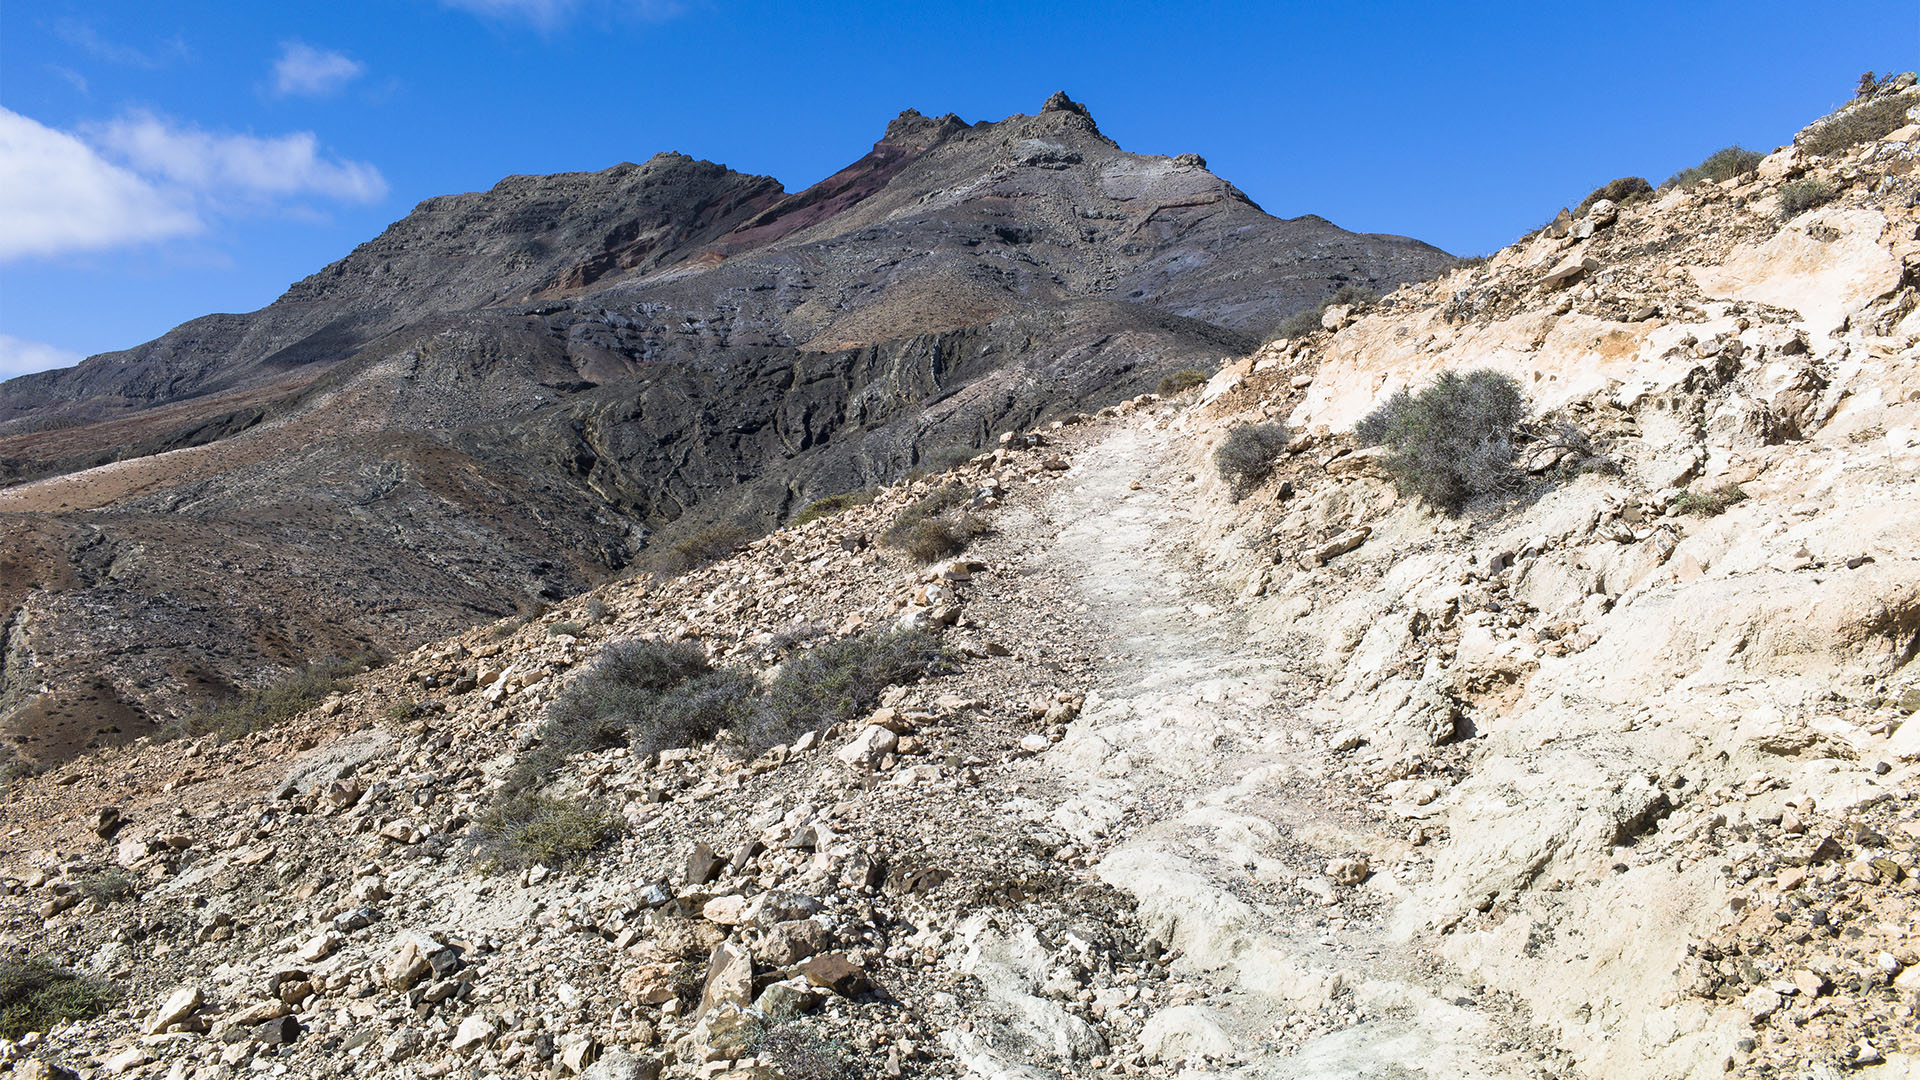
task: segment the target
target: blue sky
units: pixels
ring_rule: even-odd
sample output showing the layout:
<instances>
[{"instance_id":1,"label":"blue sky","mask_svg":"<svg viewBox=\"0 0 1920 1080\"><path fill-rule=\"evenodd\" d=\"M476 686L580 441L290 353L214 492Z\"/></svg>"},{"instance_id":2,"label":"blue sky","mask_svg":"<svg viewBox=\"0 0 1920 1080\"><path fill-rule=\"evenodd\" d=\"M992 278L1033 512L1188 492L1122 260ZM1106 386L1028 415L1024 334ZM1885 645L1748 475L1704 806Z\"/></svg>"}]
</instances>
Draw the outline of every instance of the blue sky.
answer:
<instances>
[{"instance_id":1,"label":"blue sky","mask_svg":"<svg viewBox=\"0 0 1920 1080\"><path fill-rule=\"evenodd\" d=\"M978 120L1034 111L1051 91L1065 88L1127 150L1196 153L1276 215L1319 214L1348 229L1407 233L1461 254L1495 250L1610 178L1637 173L1657 181L1728 143L1769 150L1848 96L1861 70L1910 70L1920 55L1920 5L1913 1L1570 3L738 3L731 0L341 0L312 4L11 0L0 7L0 378L143 342L200 313L253 310L434 194L485 188L506 174L596 169L670 149L777 177L795 191L860 156L901 108Z\"/></svg>"}]
</instances>

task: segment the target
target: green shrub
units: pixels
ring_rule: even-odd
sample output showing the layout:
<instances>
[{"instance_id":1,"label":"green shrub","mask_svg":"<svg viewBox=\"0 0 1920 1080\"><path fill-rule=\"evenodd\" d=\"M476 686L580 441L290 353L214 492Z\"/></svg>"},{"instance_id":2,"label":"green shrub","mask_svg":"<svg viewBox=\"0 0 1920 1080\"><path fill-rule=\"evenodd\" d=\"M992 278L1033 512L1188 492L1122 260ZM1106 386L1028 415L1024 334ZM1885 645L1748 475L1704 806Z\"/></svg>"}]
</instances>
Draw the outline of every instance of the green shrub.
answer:
<instances>
[{"instance_id":1,"label":"green shrub","mask_svg":"<svg viewBox=\"0 0 1920 1080\"><path fill-rule=\"evenodd\" d=\"M1749 497L1739 484L1729 483L1699 492L1689 490L1682 493L1673 500L1672 507L1675 512L1687 515L1707 517L1717 516Z\"/></svg>"},{"instance_id":2,"label":"green shrub","mask_svg":"<svg viewBox=\"0 0 1920 1080\"><path fill-rule=\"evenodd\" d=\"M621 819L600 808L538 794L516 794L496 801L476 824L485 839L482 846L483 862L491 869L513 869L534 864L558 867L579 861L624 831Z\"/></svg>"},{"instance_id":3,"label":"green shrub","mask_svg":"<svg viewBox=\"0 0 1920 1080\"><path fill-rule=\"evenodd\" d=\"M609 614L609 607L602 601L596 598L588 601L583 610L584 619L589 624L596 624L606 619Z\"/></svg>"},{"instance_id":4,"label":"green shrub","mask_svg":"<svg viewBox=\"0 0 1920 1080\"><path fill-rule=\"evenodd\" d=\"M365 657L351 660L332 658L321 662L304 664L287 674L264 685L242 691L225 701L194 712L162 732L167 737L195 737L213 732L222 743L270 728L314 707L331 694L349 689L348 676L369 670L369 662Z\"/></svg>"},{"instance_id":5,"label":"green shrub","mask_svg":"<svg viewBox=\"0 0 1920 1080\"><path fill-rule=\"evenodd\" d=\"M1732 145L1710 155L1698 165L1675 173L1661 185L1662 189L1680 186L1689 186L1704 180L1720 182L1754 171L1765 156L1761 153Z\"/></svg>"},{"instance_id":6,"label":"green shrub","mask_svg":"<svg viewBox=\"0 0 1920 1080\"><path fill-rule=\"evenodd\" d=\"M1654 189L1645 178L1634 176L1615 179L1589 193L1575 209L1572 214L1577 217L1585 214L1594 204L1603 199L1608 200L1618 205L1623 205L1652 193Z\"/></svg>"},{"instance_id":7,"label":"green shrub","mask_svg":"<svg viewBox=\"0 0 1920 1080\"><path fill-rule=\"evenodd\" d=\"M119 995L114 988L41 961L29 960L24 962L0 961L0 1038L17 1039L31 1031L45 1031L57 1023L94 1018L119 1001Z\"/></svg>"},{"instance_id":8,"label":"green shrub","mask_svg":"<svg viewBox=\"0 0 1920 1080\"><path fill-rule=\"evenodd\" d=\"M1386 445L1392 452L1384 463L1401 493L1416 496L1445 511L1455 514L1474 498L1517 489L1521 479L1514 465L1516 430L1526 411L1526 399L1515 379L1484 368L1464 375L1447 372L1416 396L1403 388L1359 423L1355 433L1365 445Z\"/></svg>"},{"instance_id":9,"label":"green shrub","mask_svg":"<svg viewBox=\"0 0 1920 1080\"><path fill-rule=\"evenodd\" d=\"M957 509L971 500L971 492L960 484L946 484L899 511L879 537L881 544L901 551L924 564L958 555L974 539L989 531L984 518Z\"/></svg>"},{"instance_id":10,"label":"green shrub","mask_svg":"<svg viewBox=\"0 0 1920 1080\"><path fill-rule=\"evenodd\" d=\"M859 1066L863 1055L842 1040L821 1034L803 1021L791 1021L760 1030L748 1044L747 1052L771 1064L775 1076L781 1080L860 1080L869 1073Z\"/></svg>"},{"instance_id":11,"label":"green shrub","mask_svg":"<svg viewBox=\"0 0 1920 1080\"><path fill-rule=\"evenodd\" d=\"M1907 123L1906 112L1917 100L1912 94L1894 94L1864 102L1810 128L1800 140L1801 148L1815 155L1837 155L1861 144L1879 140Z\"/></svg>"},{"instance_id":12,"label":"green shrub","mask_svg":"<svg viewBox=\"0 0 1920 1080\"><path fill-rule=\"evenodd\" d=\"M878 492L871 489L827 496L811 503L794 516L789 524L794 527L802 526L816 520L839 514L845 510L872 502Z\"/></svg>"},{"instance_id":13,"label":"green shrub","mask_svg":"<svg viewBox=\"0 0 1920 1080\"><path fill-rule=\"evenodd\" d=\"M565 635L578 637L585 632L585 625L577 621L560 621L548 625L545 630L546 636L558 636Z\"/></svg>"},{"instance_id":14,"label":"green shrub","mask_svg":"<svg viewBox=\"0 0 1920 1080\"><path fill-rule=\"evenodd\" d=\"M909 683L946 669L950 658L936 634L923 630L904 630L888 628L828 642L789 659L765 691L752 714L735 732L743 750L752 755L776 744L789 742L808 730L823 731L834 724L853 720L871 709L887 687Z\"/></svg>"},{"instance_id":15,"label":"green shrub","mask_svg":"<svg viewBox=\"0 0 1920 1080\"><path fill-rule=\"evenodd\" d=\"M1169 373L1160 380L1156 391L1160 397L1172 397L1205 384L1210 377L1200 369L1186 368Z\"/></svg>"},{"instance_id":16,"label":"green shrub","mask_svg":"<svg viewBox=\"0 0 1920 1080\"><path fill-rule=\"evenodd\" d=\"M1332 295L1315 306L1294 313L1286 318L1276 329L1274 337L1280 339L1300 337L1321 329L1323 316L1330 307L1344 305L1360 308L1371 306L1381 299L1380 294L1365 287L1347 284L1337 288Z\"/></svg>"},{"instance_id":17,"label":"green shrub","mask_svg":"<svg viewBox=\"0 0 1920 1080\"><path fill-rule=\"evenodd\" d=\"M1779 192L1780 215L1784 218L1790 218L1822 205L1834 198L1837 192L1833 185L1824 181L1810 178L1794 181L1783 185Z\"/></svg>"},{"instance_id":18,"label":"green shrub","mask_svg":"<svg viewBox=\"0 0 1920 1080\"><path fill-rule=\"evenodd\" d=\"M1277 459L1285 450L1290 437L1283 424L1275 422L1237 426L1229 431L1214 450L1213 459L1218 476L1230 483L1236 501L1251 492L1271 474Z\"/></svg>"},{"instance_id":19,"label":"green shrub","mask_svg":"<svg viewBox=\"0 0 1920 1080\"><path fill-rule=\"evenodd\" d=\"M132 899L138 892L136 884L131 876L116 867L80 875L75 882L75 888L83 896L104 905Z\"/></svg>"},{"instance_id":20,"label":"green shrub","mask_svg":"<svg viewBox=\"0 0 1920 1080\"><path fill-rule=\"evenodd\" d=\"M651 639L631 639L611 643L548 704L538 747L521 757L507 786L521 791L539 781L576 753L627 745L647 754L670 746L686 746L713 733L702 728L705 711L682 712L691 702L673 692L714 674L701 647L691 642L667 642ZM704 710L707 703L703 697L694 703Z\"/></svg>"},{"instance_id":21,"label":"green shrub","mask_svg":"<svg viewBox=\"0 0 1920 1080\"><path fill-rule=\"evenodd\" d=\"M919 519L903 525L890 526L880 538L882 544L901 551L922 564L929 564L956 556L963 552L972 540L990 531L984 518L975 514L951 512L930 518Z\"/></svg>"},{"instance_id":22,"label":"green shrub","mask_svg":"<svg viewBox=\"0 0 1920 1080\"><path fill-rule=\"evenodd\" d=\"M754 532L737 523L721 522L698 528L670 542L649 560L651 570L670 576L677 576L708 565L730 555L741 546L755 538Z\"/></svg>"}]
</instances>

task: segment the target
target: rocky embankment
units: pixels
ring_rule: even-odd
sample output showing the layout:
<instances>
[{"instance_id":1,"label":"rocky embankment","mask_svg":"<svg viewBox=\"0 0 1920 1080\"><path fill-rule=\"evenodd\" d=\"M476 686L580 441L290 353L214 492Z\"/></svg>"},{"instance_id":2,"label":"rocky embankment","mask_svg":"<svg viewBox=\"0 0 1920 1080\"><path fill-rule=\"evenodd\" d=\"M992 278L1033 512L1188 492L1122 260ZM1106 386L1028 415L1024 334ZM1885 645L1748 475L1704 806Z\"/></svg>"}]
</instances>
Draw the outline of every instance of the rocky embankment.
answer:
<instances>
[{"instance_id":1,"label":"rocky embankment","mask_svg":"<svg viewBox=\"0 0 1920 1080\"><path fill-rule=\"evenodd\" d=\"M1045 1076L1901 1077L1920 1061L1920 669L1920 390L1914 125L1832 155L1788 147L1735 179L1585 209L1489 260L1231 364L1191 398L1135 401L1005 441L994 453L765 540L684 578L613 583L550 613L425 646L284 726L223 745L208 737L96 754L8 789L3 948L123 986L125 999L99 1016L0 1045L15 1075L713 1077ZM820 644L900 622L940 629L954 670L892 689L861 719L742 758L725 741L641 755L615 745L570 757L546 792L617 816L620 833L583 861L494 870L482 824L559 692L609 642L641 636L699 641L715 663L767 673ZM1526 495L1449 518L1402 497L1350 426L1394 387L1481 365L1513 373L1532 399ZM960 558L923 568L872 541L902 507L957 483L991 530ZM1208 460L1222 433L1270 417L1295 433L1264 485L1234 493ZM1806 190L1824 184L1821 204L1783 214Z\"/></svg>"}]
</instances>

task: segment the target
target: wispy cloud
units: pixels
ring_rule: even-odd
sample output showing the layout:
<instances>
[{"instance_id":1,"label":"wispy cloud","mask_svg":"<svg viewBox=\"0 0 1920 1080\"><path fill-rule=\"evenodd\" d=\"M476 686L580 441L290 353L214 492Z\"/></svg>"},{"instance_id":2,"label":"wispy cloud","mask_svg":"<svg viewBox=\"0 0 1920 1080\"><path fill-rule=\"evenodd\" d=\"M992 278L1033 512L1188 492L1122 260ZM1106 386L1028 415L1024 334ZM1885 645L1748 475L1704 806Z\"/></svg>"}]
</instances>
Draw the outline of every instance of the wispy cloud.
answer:
<instances>
[{"instance_id":1,"label":"wispy cloud","mask_svg":"<svg viewBox=\"0 0 1920 1080\"><path fill-rule=\"evenodd\" d=\"M657 22L674 18L686 12L688 5L684 0L440 0L443 6L468 12L489 19L528 23L541 28L554 28L585 12L621 15Z\"/></svg>"},{"instance_id":2,"label":"wispy cloud","mask_svg":"<svg viewBox=\"0 0 1920 1080\"><path fill-rule=\"evenodd\" d=\"M45 69L69 84L80 94L84 96L89 94L89 83L85 76L70 68L56 64L46 64Z\"/></svg>"},{"instance_id":3,"label":"wispy cloud","mask_svg":"<svg viewBox=\"0 0 1920 1080\"><path fill-rule=\"evenodd\" d=\"M321 152L317 136L309 131L271 137L209 132L192 126L175 124L146 111L133 111L103 127L88 130L94 141L141 173L156 176L197 194L262 199L290 196L317 195L348 202L374 202L385 196L388 186L377 168L368 163L330 158Z\"/></svg>"},{"instance_id":4,"label":"wispy cloud","mask_svg":"<svg viewBox=\"0 0 1920 1080\"><path fill-rule=\"evenodd\" d=\"M0 217L9 223L0 233L0 260L127 246L201 231L203 223L181 195L164 191L150 180L111 162L79 138L0 107Z\"/></svg>"},{"instance_id":5,"label":"wispy cloud","mask_svg":"<svg viewBox=\"0 0 1920 1080\"><path fill-rule=\"evenodd\" d=\"M0 333L0 380L49 369L74 366L84 358L79 353L44 343L20 338L10 334Z\"/></svg>"},{"instance_id":6,"label":"wispy cloud","mask_svg":"<svg viewBox=\"0 0 1920 1080\"><path fill-rule=\"evenodd\" d=\"M58 38L98 59L118 65L149 69L159 68L175 61L189 59L191 54L183 39L177 36L164 40L150 48L139 48L103 37L89 23L76 19L60 19L47 28Z\"/></svg>"},{"instance_id":7,"label":"wispy cloud","mask_svg":"<svg viewBox=\"0 0 1920 1080\"><path fill-rule=\"evenodd\" d=\"M296 41L282 43L281 53L274 65L275 91L282 96L304 96L321 97L333 94L361 75L365 69L364 65L339 52L321 49Z\"/></svg>"}]
</instances>

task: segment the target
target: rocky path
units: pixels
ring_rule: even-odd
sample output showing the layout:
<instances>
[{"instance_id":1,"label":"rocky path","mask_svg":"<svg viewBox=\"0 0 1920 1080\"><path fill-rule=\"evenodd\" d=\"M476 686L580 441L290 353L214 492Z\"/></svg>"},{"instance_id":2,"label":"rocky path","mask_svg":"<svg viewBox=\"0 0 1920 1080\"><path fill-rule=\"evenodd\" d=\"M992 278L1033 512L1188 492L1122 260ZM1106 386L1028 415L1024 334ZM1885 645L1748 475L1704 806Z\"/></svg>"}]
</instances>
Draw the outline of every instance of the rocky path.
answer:
<instances>
[{"instance_id":1,"label":"rocky path","mask_svg":"<svg viewBox=\"0 0 1920 1080\"><path fill-rule=\"evenodd\" d=\"M1456 983L1414 942L1394 939L1384 918L1399 887L1384 860L1407 854L1406 828L1370 815L1353 795L1328 782L1327 739L1289 706L1305 698L1306 676L1255 645L1237 609L1184 567L1187 521L1172 493L1189 483L1167 435L1129 425L1078 456L1074 477L1024 526L1051 538L1042 561L1078 595L1088 633L1104 640L1107 654L1081 717L1034 766L1038 812L1100 857L1098 877L1138 899L1142 920L1179 954L1180 986L1143 1032L1145 1053L1168 1064L1204 1055L1235 1075L1287 1077L1507 1077L1552 1072L1510 1011Z\"/></svg>"}]
</instances>

